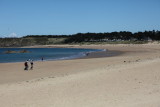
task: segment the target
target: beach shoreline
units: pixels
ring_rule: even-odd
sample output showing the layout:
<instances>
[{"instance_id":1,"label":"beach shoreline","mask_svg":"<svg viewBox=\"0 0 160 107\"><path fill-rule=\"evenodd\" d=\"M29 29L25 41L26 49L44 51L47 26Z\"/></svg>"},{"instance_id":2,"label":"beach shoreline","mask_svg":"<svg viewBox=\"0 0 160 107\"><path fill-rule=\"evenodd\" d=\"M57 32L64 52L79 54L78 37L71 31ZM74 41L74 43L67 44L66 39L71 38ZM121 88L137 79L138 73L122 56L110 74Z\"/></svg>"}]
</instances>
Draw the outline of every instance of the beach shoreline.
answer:
<instances>
[{"instance_id":1,"label":"beach shoreline","mask_svg":"<svg viewBox=\"0 0 160 107\"><path fill-rule=\"evenodd\" d=\"M60 64L63 63L70 63L68 64L75 62L80 61L80 62L84 60L84 61L88 59L88 60L105 59L111 59L111 61L113 56L113 58L126 57L132 57L131 60L136 58L135 57L134 54L138 54L136 56L137 60L142 59L140 60L146 59L149 57L153 57L153 55L149 55L147 54L151 54L151 53L155 55L155 49L152 50L152 45L157 47L158 48L159 44L154 45L156 44L149 45L151 44L139 45L134 45L126 44L128 45L122 44L118 44L120 45L49 45L37 46L21 47L24 48L72 48L91 49L101 49L106 51L92 52L85 56L78 58L62 60L56 60L42 61L36 61L34 62L34 66L35 66L33 71L37 72L40 71L42 72L40 73L37 77L37 73L26 76L24 75L26 74L24 70L24 62L3 63L0 63L0 69L1 67L0 73L2 77L0 79L0 84L3 83L12 83L30 80L31 79L39 78L51 75L52 73L47 74L43 73L43 70L41 70L40 69L42 65L43 67L42 69L44 69L45 64L46 65L50 66L49 64L52 64L56 66L58 65L56 64L57 62L60 63L58 66L62 65ZM20 64L20 66L18 69L19 73L15 72L17 68L14 70L13 71L8 69L8 66L15 68L15 66L19 66ZM68 71L62 70L64 72L58 73L53 73L54 76L64 75L67 71L68 72L70 73L69 69ZM8 78L8 81L6 77L4 79L3 75L4 71ZM17 73L17 76L13 76L12 74L13 72ZM23 74L23 76L21 76L25 78L21 78L20 74ZM115 61L115 63L119 62L120 61ZM125 60L121 62L127 62ZM149 49L147 48L151 48L151 50ZM56 67L59 69L61 68ZM38 68L38 69L36 68L37 66ZM31 71L29 70L28 70L29 72ZM12 79L9 78L11 77ZM145 55L146 53L147 55ZM70 66L72 66L71 64ZM19 78L20 76L20 80ZM151 47L148 47L149 46ZM141 56L138 56L139 55ZM87 63L86 64L87 66ZM112 63L111 64L112 66Z\"/></svg>"},{"instance_id":2,"label":"beach shoreline","mask_svg":"<svg viewBox=\"0 0 160 107\"><path fill-rule=\"evenodd\" d=\"M51 61L66 60L81 59L93 58L108 57L116 56L124 53L120 51L111 51L107 49L100 48L95 51L90 52L86 52L80 53L83 55L70 56L65 58L61 57L63 58L53 59L55 58L51 59L46 59L45 57L45 61ZM51 46L45 45L43 46L37 46L21 47L13 47L15 48L21 49L21 48L25 49L26 48L31 48L29 49L36 48L43 48L41 49L46 48L71 48L71 49L75 48L78 49L76 48L81 49L97 49L95 48L84 48L85 46L83 48L74 46L75 45L71 46L65 45L60 46L62 45L53 46L55 45ZM1 63L16 63L25 62L23 61L19 61L15 62L17 61L13 62L14 61L10 62L0 62ZM41 58L37 59L34 59L34 61L41 61ZM12 48L12 47L8 47L11 48ZM8 49L7 51L9 51ZM19 51L21 51L20 49ZM12 54L11 52L10 54ZM30 57L29 59L31 59Z\"/></svg>"},{"instance_id":3,"label":"beach shoreline","mask_svg":"<svg viewBox=\"0 0 160 107\"><path fill-rule=\"evenodd\" d=\"M80 107L84 106L91 107L103 106L118 107L154 107L159 107L160 85L160 71L159 73L160 65L160 44L122 44L118 45L68 45L40 46L45 47L82 48L99 49L103 49L110 50L107 52L120 52L120 54L107 57L106 54L107 54L105 50L104 53L90 53L86 58L72 59L68 60L48 61L43 61L35 62L33 70L24 71L23 63L0 63L0 100L1 100L0 104L4 107L8 107L12 106L21 107L21 106L25 107L29 106L40 107L46 106L65 107ZM36 48L41 47L39 46L35 46Z\"/></svg>"},{"instance_id":4,"label":"beach shoreline","mask_svg":"<svg viewBox=\"0 0 160 107\"><path fill-rule=\"evenodd\" d=\"M5 83L16 83L16 82L23 82L23 81L28 81L28 80L36 79L36 78L41 78L41 77L44 78L45 77L45 74L42 73L42 74L41 74L38 76L38 75L36 75L36 73L34 74L31 73L31 75L28 75L28 76L24 76L26 74L25 72L39 71L38 70L28 70L28 71L26 71L24 70L24 62L7 62L7 63L0 63L0 68L3 68L0 70L0 73L2 77L0 78L0 84L5 84ZM34 61L34 66L37 66L38 64L45 64L46 65L46 63L56 63L56 62L59 62L60 63L64 61L65 62L68 63L68 62L72 62L73 61L74 62L74 60L80 60L80 59L83 60L83 59L92 59L92 58L105 58L105 57L113 57L113 56L117 56L123 54L125 52L115 51L115 50L111 51L106 48L103 47L102 48L98 46L98 47L95 47L95 46L90 46L88 47L88 46L83 46L82 48L81 46L78 45L68 46L68 45L65 46L65 45L63 45L61 46L61 45L56 45L56 46L31 46L31 47L22 47L22 48L81 48L81 49L102 49L103 51L91 52L84 56L81 57L78 57L79 58L65 59L63 60L63 59L62 60L45 60L42 62L40 59L39 61ZM16 66L16 65L20 65L20 66L19 68L18 71L21 71L20 74L16 72L15 72L16 70L5 70L8 69L8 66ZM58 75L57 75L57 72L56 75L53 72L54 76L59 76L60 75L61 76L61 75L64 75L66 73L66 71L61 72L60 74L58 73ZM5 71L6 74L9 74L7 75L8 78L5 77L3 77L4 72L3 71ZM12 72L15 72L15 74L17 74L17 76L14 75L13 77ZM37 69L34 67L34 69ZM50 74L46 76L49 76ZM23 76L21 74L23 74ZM21 78L20 76L22 76ZM24 77L23 79L22 77ZM73 72L71 73L72 74ZM11 79L10 79L11 76ZM68 71L69 72L69 71ZM33 75L33 76L32 76ZM43 76L44 75L44 76Z\"/></svg>"}]
</instances>

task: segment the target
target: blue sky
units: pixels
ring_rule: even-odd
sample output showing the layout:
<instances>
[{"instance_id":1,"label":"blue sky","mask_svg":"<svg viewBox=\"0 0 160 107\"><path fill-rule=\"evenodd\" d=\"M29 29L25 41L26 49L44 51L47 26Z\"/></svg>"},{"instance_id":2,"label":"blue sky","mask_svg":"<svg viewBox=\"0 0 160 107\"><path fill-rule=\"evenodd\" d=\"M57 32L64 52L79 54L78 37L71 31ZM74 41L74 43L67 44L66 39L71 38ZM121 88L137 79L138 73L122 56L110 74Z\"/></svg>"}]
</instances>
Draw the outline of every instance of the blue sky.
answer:
<instances>
[{"instance_id":1,"label":"blue sky","mask_svg":"<svg viewBox=\"0 0 160 107\"><path fill-rule=\"evenodd\" d=\"M91 32L99 33L100 32L127 31L135 32L149 30L160 30L160 0L0 0L0 37L18 36L19 37L29 35L54 35L82 33Z\"/></svg>"}]
</instances>

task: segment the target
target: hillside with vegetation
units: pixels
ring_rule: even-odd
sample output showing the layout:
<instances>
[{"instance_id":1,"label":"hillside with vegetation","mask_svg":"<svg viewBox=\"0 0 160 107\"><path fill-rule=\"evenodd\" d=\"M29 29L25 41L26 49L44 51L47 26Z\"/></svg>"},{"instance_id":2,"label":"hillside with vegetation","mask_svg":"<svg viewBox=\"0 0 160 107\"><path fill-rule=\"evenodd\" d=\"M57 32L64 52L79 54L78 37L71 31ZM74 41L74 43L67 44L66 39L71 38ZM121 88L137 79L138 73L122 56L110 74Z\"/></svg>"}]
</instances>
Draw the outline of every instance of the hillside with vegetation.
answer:
<instances>
[{"instance_id":1,"label":"hillside with vegetation","mask_svg":"<svg viewBox=\"0 0 160 107\"><path fill-rule=\"evenodd\" d=\"M133 33L128 31L124 31L107 33L79 33L71 35L29 35L19 38L0 38L0 47L18 47L27 46L40 45L44 45L61 44L105 44L114 43L112 44L121 43L146 43L149 41L159 41L160 39L160 31L156 31L154 30L152 31L139 32Z\"/></svg>"}]
</instances>

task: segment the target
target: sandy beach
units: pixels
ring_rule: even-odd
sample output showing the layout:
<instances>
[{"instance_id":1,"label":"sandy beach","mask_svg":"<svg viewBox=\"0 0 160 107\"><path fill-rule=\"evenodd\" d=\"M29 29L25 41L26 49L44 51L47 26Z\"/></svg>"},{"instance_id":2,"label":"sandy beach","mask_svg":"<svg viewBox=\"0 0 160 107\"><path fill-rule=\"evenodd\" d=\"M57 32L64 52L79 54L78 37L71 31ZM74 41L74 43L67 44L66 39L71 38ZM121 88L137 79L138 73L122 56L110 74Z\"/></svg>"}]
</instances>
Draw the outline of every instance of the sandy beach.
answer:
<instances>
[{"instance_id":1,"label":"sandy beach","mask_svg":"<svg viewBox=\"0 0 160 107\"><path fill-rule=\"evenodd\" d=\"M160 44L151 44L138 44L98 45L63 45L33 46L36 47L44 47L49 48L54 47L77 48L86 48L101 49L105 49L108 51L101 52L91 53L87 56L83 58L69 60L49 61L38 62L34 62L34 69L32 70L24 71L24 63L0 63L0 103L1 107L160 107Z\"/></svg>"}]
</instances>

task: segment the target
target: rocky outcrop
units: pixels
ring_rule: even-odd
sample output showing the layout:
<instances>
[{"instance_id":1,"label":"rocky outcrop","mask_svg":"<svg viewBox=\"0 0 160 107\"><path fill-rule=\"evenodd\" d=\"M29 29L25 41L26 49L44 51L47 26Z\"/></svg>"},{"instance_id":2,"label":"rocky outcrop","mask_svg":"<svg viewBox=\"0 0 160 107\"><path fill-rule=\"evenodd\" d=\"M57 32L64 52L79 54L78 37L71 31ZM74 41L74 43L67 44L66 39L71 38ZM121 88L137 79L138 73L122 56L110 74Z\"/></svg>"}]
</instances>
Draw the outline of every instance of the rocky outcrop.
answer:
<instances>
[{"instance_id":1,"label":"rocky outcrop","mask_svg":"<svg viewBox=\"0 0 160 107\"><path fill-rule=\"evenodd\" d=\"M30 51L26 50L15 51L11 50L8 50L3 53L7 54L18 53L30 53Z\"/></svg>"}]
</instances>

